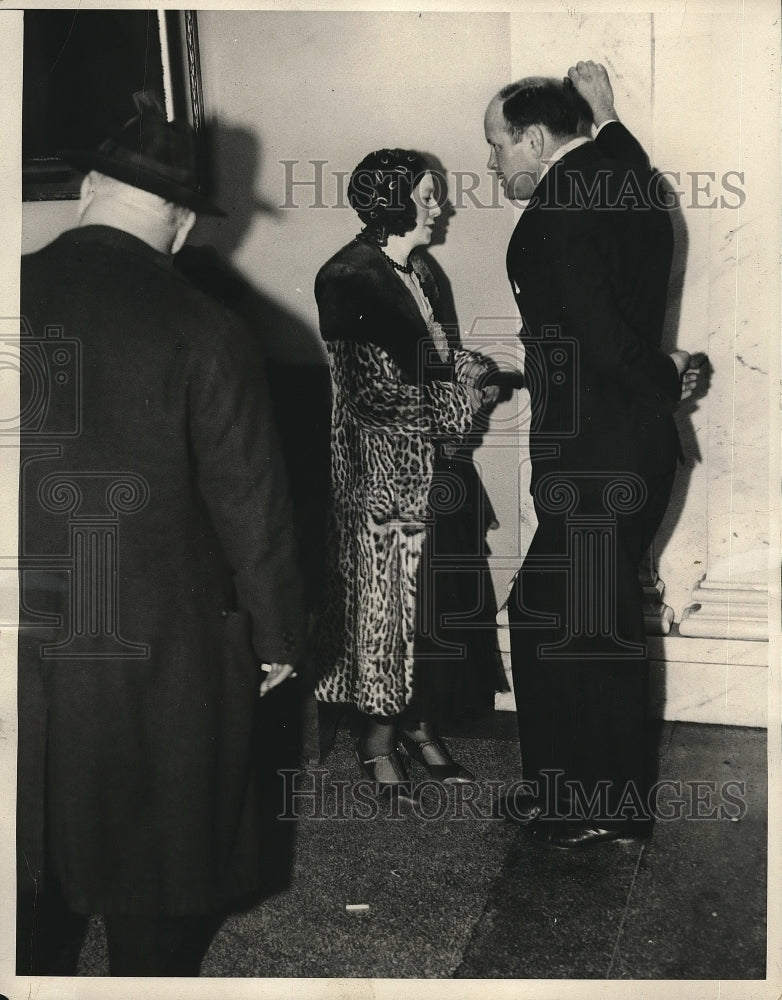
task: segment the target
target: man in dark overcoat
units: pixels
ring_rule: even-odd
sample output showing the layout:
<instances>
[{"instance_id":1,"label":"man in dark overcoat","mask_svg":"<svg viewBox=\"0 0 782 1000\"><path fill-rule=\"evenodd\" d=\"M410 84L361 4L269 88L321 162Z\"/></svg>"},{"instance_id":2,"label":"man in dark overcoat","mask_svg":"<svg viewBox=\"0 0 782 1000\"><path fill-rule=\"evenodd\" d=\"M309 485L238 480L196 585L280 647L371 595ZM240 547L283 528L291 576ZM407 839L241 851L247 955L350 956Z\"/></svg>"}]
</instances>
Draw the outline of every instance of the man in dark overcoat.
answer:
<instances>
[{"instance_id":1,"label":"man in dark overcoat","mask_svg":"<svg viewBox=\"0 0 782 1000\"><path fill-rule=\"evenodd\" d=\"M216 914L234 900L251 897L280 862L261 839L268 793L260 706L269 706L280 730L295 725L295 700L286 695L305 633L300 579L286 478L270 411L262 361L247 333L227 311L192 286L171 264L200 211L218 211L196 190L193 130L181 122L167 122L160 105L148 95L137 95L138 116L95 152L69 152L71 163L88 171L82 184L78 226L22 261L22 452L20 476L20 582L18 808L18 972L73 972L63 966L62 936L50 950L45 915L59 911L60 927L84 914L104 914L112 975L196 975Z\"/></svg>"},{"instance_id":2,"label":"man in dark overcoat","mask_svg":"<svg viewBox=\"0 0 782 1000\"><path fill-rule=\"evenodd\" d=\"M501 90L486 109L485 130L491 149L489 166L500 178L508 198L525 204L507 250L507 272L521 316L526 379L531 401L531 488L538 524L508 602L513 675L525 785L504 800L505 816L521 823L535 839L569 850L648 831L644 734L648 704L648 665L638 570L641 557L655 536L670 496L680 446L672 414L686 385L691 390L690 356L685 351L663 352L661 342L672 253L672 230L664 193L640 146L616 118L610 84L603 68L581 62L564 82L531 77ZM581 124L590 116L599 129L595 142L582 135ZM592 101L592 115L580 97L581 93Z\"/></svg>"}]
</instances>

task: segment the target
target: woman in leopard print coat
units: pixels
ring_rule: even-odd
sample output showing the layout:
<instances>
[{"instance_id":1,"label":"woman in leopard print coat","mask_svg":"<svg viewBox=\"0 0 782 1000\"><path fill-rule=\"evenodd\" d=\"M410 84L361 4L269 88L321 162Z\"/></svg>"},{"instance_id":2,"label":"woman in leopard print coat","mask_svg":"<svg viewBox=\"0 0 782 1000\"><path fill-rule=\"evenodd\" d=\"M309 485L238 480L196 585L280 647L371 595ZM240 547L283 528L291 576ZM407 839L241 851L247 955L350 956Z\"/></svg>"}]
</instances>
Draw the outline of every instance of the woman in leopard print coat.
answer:
<instances>
[{"instance_id":1,"label":"woman in leopard print coat","mask_svg":"<svg viewBox=\"0 0 782 1000\"><path fill-rule=\"evenodd\" d=\"M471 774L453 760L426 716L427 665L416 654L432 603L427 598L426 554L431 541L433 487L448 492L447 455L471 427L474 414L497 390L477 386L486 369L469 351L452 350L431 309L438 293L429 268L411 251L430 242L434 219L440 214L431 173L422 157L409 151L384 149L368 155L354 170L347 194L366 229L321 268L315 286L321 333L327 345L333 384L331 533L326 603L319 632L317 697L323 701L355 704L366 722L355 749L364 774L377 782L382 795L404 797L414 794L396 746L425 765L432 777L445 781L473 780Z\"/></svg>"}]
</instances>

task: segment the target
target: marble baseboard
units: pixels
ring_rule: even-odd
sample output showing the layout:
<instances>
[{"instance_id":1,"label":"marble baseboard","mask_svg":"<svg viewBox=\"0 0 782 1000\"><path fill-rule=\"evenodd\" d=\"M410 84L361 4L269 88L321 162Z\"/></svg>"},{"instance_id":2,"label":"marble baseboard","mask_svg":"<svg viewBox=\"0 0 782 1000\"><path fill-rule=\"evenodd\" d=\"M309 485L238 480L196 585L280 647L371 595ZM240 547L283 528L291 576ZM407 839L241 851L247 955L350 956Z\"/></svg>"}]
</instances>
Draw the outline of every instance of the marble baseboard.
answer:
<instances>
[{"instance_id":1,"label":"marble baseboard","mask_svg":"<svg viewBox=\"0 0 782 1000\"><path fill-rule=\"evenodd\" d=\"M651 711L655 717L673 720L766 728L767 724L769 694L768 643L745 639L714 639L692 638L674 634L664 637L649 637L652 698Z\"/></svg>"},{"instance_id":2,"label":"marble baseboard","mask_svg":"<svg viewBox=\"0 0 782 1000\"><path fill-rule=\"evenodd\" d=\"M768 692L768 643L748 640L722 640L682 637L675 631L667 636L649 636L651 676L651 710L653 717L673 721L684 721L765 728L767 724ZM500 648L508 681L512 688L508 628L500 627L498 631ZM513 690L496 694L495 709L503 711L516 711Z\"/></svg>"}]
</instances>

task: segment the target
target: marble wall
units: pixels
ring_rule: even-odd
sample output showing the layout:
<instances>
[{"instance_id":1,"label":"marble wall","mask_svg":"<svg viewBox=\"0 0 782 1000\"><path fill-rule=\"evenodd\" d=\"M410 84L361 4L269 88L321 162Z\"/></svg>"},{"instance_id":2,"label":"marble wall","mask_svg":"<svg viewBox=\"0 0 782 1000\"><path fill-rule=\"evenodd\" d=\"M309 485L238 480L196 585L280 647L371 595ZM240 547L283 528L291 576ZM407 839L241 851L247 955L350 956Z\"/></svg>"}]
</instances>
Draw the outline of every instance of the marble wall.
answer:
<instances>
[{"instance_id":1,"label":"marble wall","mask_svg":"<svg viewBox=\"0 0 782 1000\"><path fill-rule=\"evenodd\" d=\"M651 644L662 692L661 711L674 717L758 725L765 721L769 623L769 579L778 580L778 477L769 475L770 456L778 452L779 295L778 42L773 5L726 3L717 12L703 5L669 5L654 12L616 17L572 11L512 18L512 64L515 76L564 73L566 62L588 57L606 63L614 83L617 110L679 194L679 208L672 214L677 243L666 328L666 346L708 353L712 369L708 395L682 406L677 417L686 456L667 517L655 544L654 559L668 611L661 633L676 619L672 634ZM545 42L556 36L556 48Z\"/></svg>"}]
</instances>

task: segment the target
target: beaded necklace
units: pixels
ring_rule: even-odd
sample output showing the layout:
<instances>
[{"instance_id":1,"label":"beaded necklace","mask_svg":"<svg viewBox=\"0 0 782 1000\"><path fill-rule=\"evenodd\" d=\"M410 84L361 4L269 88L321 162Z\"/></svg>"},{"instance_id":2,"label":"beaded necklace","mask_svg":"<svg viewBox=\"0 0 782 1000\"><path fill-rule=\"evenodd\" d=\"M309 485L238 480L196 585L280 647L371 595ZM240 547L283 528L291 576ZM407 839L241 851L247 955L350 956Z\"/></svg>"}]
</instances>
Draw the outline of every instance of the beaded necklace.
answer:
<instances>
[{"instance_id":1,"label":"beaded necklace","mask_svg":"<svg viewBox=\"0 0 782 1000\"><path fill-rule=\"evenodd\" d=\"M355 238L355 240L369 243L376 248L388 263L396 270L404 274L409 275L413 273L413 264L409 261L403 265L398 263L394 260L374 241L369 239L362 234L358 234Z\"/></svg>"}]
</instances>

